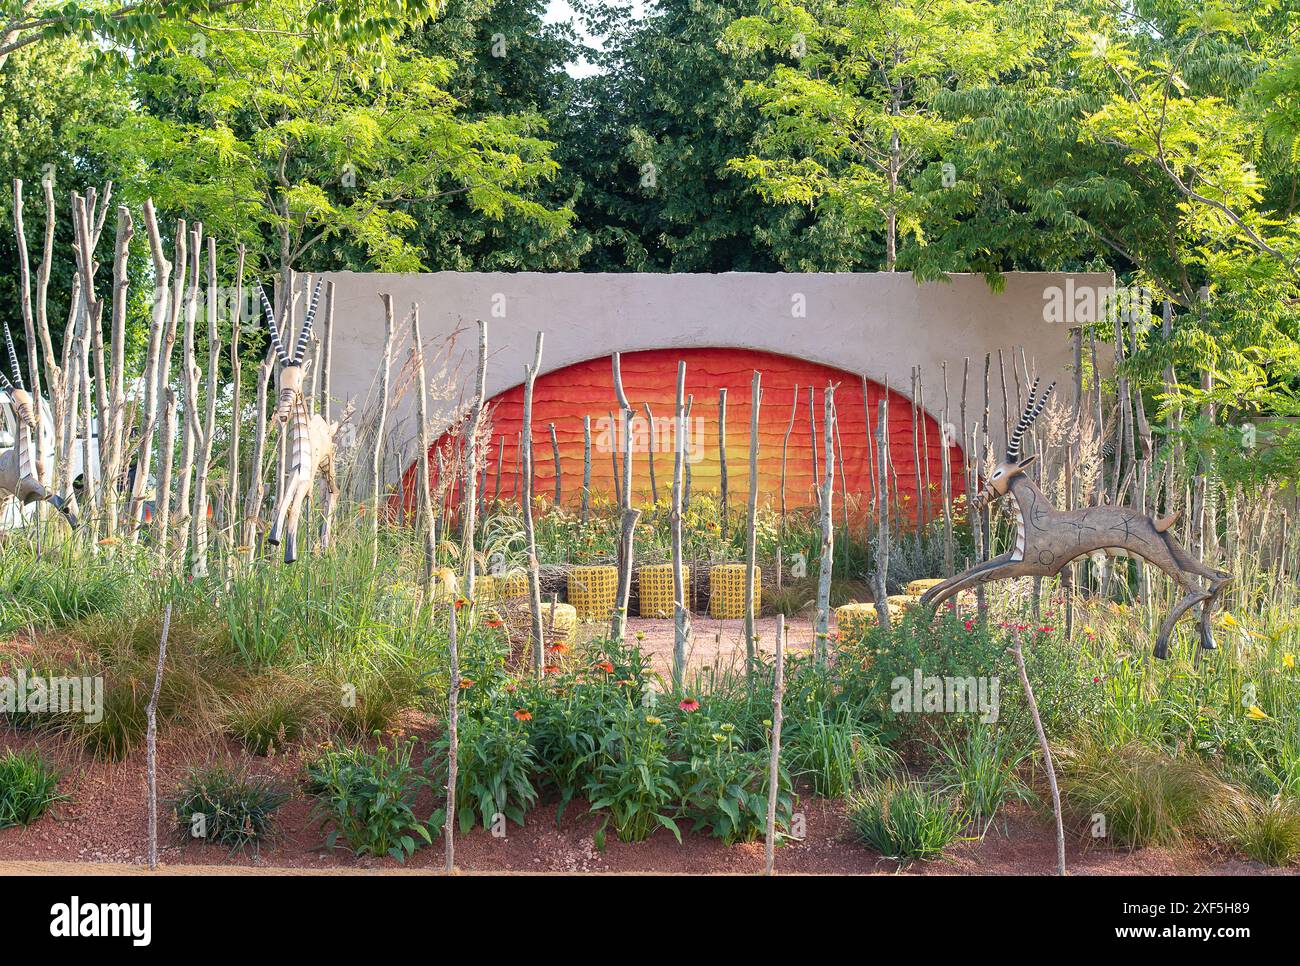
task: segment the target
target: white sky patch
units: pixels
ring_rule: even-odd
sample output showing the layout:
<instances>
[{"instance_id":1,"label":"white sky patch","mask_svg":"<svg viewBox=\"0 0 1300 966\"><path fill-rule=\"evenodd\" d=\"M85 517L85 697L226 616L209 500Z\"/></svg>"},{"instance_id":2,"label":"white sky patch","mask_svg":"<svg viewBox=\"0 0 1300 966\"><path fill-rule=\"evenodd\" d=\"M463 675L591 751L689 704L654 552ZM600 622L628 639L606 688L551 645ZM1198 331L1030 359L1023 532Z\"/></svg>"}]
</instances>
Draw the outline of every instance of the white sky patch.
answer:
<instances>
[{"instance_id":1,"label":"white sky patch","mask_svg":"<svg viewBox=\"0 0 1300 966\"><path fill-rule=\"evenodd\" d=\"M547 8L542 21L549 23L572 23L580 37L591 46L603 49L604 43L603 38L593 36L587 32L570 4L565 0L548 0ZM576 78L587 77L600 73L600 68L583 59L566 64L567 73ZM635 0L632 4L633 15L638 19L643 18L648 0Z\"/></svg>"}]
</instances>

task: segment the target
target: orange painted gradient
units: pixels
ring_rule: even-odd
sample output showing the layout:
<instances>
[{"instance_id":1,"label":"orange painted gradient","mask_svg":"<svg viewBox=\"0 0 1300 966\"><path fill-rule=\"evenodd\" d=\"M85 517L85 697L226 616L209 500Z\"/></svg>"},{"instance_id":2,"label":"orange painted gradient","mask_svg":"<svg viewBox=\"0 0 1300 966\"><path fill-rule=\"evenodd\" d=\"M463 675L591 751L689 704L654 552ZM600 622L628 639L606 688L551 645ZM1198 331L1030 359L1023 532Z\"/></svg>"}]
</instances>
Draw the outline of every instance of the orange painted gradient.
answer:
<instances>
[{"instance_id":1,"label":"orange painted gradient","mask_svg":"<svg viewBox=\"0 0 1300 966\"><path fill-rule=\"evenodd\" d=\"M632 435L642 450L633 454L633 493L638 501L650 501L649 453L643 452L647 425L643 404L650 402L662 447L653 454L660 500L670 495L674 458L672 433L678 361L686 362L686 392L692 396L690 448L703 457L690 465L692 494L719 492L718 388L727 388L727 435L728 495L732 507L742 506L748 498L751 379L755 370L763 374L759 428L759 500L776 509L780 502L782 449L797 385L798 401L789 442L786 475L786 504L791 509L816 505L813 463L813 418L816 422L817 478L824 471L823 396L826 385L835 384L840 450L851 507L869 509L872 491L867 434L867 408L874 435L879 401L887 395L884 387L869 381L864 410L862 378L849 372L787 356L740 348L649 350L621 356L624 389L639 418ZM535 476L533 493L549 501L554 497L555 466L548 427L554 423L559 448L563 502L568 506L581 502L585 415L592 417L592 494L612 498L615 491L608 426L612 415L618 426L610 357L585 361L537 378L534 393L533 431ZM925 488L927 462L931 505L938 505L942 466L942 430L928 414L918 421L920 475L914 455L912 406L904 395L889 391L891 455L899 489L912 509ZM523 385L505 391L490 401L491 441L487 457L486 497L518 498L520 486L518 440L522 425ZM457 442L447 433L431 447L431 472L436 478L438 448L450 460ZM413 463L402 480L408 506L413 500L417 466ZM961 449L954 444L949 453L954 476L960 479ZM842 497L838 452L834 484L837 504ZM809 387L817 390L812 414L809 409ZM497 458L504 437L498 484Z\"/></svg>"}]
</instances>

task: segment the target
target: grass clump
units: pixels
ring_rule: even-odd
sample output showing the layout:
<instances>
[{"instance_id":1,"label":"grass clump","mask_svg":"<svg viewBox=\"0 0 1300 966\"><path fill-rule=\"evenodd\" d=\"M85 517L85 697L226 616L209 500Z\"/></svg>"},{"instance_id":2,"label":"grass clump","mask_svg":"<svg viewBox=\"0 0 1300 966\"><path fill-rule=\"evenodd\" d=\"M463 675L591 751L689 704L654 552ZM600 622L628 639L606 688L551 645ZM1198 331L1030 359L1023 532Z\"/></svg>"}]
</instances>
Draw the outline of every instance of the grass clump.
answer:
<instances>
[{"instance_id":1,"label":"grass clump","mask_svg":"<svg viewBox=\"0 0 1300 966\"><path fill-rule=\"evenodd\" d=\"M0 759L0 829L31 824L47 812L54 804L68 797L58 792L59 774L37 749L30 749L22 752L7 751Z\"/></svg>"},{"instance_id":2,"label":"grass clump","mask_svg":"<svg viewBox=\"0 0 1300 966\"><path fill-rule=\"evenodd\" d=\"M903 861L934 858L960 836L967 822L966 815L957 802L921 783L901 778L892 778L870 786L849 798L849 818L856 834L862 841L886 857Z\"/></svg>"},{"instance_id":3,"label":"grass clump","mask_svg":"<svg viewBox=\"0 0 1300 966\"><path fill-rule=\"evenodd\" d=\"M1063 805L1080 821L1095 825L1097 815L1103 819L1107 837L1128 847L1179 845L1187 835L1213 828L1231 806L1233 790L1195 758L1180 756L1176 757L1142 743L1130 742L1112 748L1095 739L1085 738L1056 754Z\"/></svg>"},{"instance_id":4,"label":"grass clump","mask_svg":"<svg viewBox=\"0 0 1300 966\"><path fill-rule=\"evenodd\" d=\"M223 717L226 733L237 740L252 754L263 756L284 750L290 744L299 740L319 712L319 702L313 693L309 682L286 673L270 671L252 680L245 689L230 700Z\"/></svg>"},{"instance_id":5,"label":"grass clump","mask_svg":"<svg viewBox=\"0 0 1300 966\"><path fill-rule=\"evenodd\" d=\"M975 727L959 738L939 737L937 745L939 754L938 777L943 786L959 794L970 818L986 832L1000 810L1010 800L1028 801L1034 796L1017 775L1018 766L1028 757L1011 734L988 727Z\"/></svg>"},{"instance_id":6,"label":"grass clump","mask_svg":"<svg viewBox=\"0 0 1300 966\"><path fill-rule=\"evenodd\" d=\"M249 847L256 849L275 831L276 812L290 796L263 777L250 777L222 766L193 770L179 786L172 810L182 837L204 839L237 850Z\"/></svg>"},{"instance_id":7,"label":"grass clump","mask_svg":"<svg viewBox=\"0 0 1300 966\"><path fill-rule=\"evenodd\" d=\"M1300 804L1295 799L1280 795L1264 799L1253 795L1243 797L1235 806L1226 810L1216 829L1216 837L1231 845L1251 859L1275 867L1288 866L1300 857Z\"/></svg>"}]
</instances>

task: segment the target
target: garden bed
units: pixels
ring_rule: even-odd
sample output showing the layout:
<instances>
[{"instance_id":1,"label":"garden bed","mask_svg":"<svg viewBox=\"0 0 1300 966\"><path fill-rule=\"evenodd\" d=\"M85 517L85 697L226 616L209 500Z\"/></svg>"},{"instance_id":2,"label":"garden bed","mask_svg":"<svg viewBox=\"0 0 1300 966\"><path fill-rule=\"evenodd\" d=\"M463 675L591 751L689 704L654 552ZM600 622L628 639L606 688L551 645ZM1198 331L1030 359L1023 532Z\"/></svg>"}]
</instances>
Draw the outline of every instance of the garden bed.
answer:
<instances>
[{"instance_id":1,"label":"garden bed","mask_svg":"<svg viewBox=\"0 0 1300 966\"><path fill-rule=\"evenodd\" d=\"M145 761L143 751L117 763L91 761L65 744L11 731L0 734L0 752L37 745L67 771L62 788L71 798L30 826L0 830L0 871L44 871L42 863L139 866L146 861L147 837ZM681 846L664 830L642 843L626 844L609 835L603 852L593 842L601 820L575 801L557 826L554 803L530 810L525 827L510 826L502 839L480 828L457 837L457 867L465 872L610 873L758 873L763 865L763 842L726 845L708 836L685 834ZM159 788L171 790L195 762L219 758L295 789L279 812L280 836L256 854L191 841L181 845L166 808L160 808L160 859L163 865L312 871L409 870L441 871L444 856L441 840L416 852L403 866L388 858L355 858L342 849L327 850L300 779L306 746L272 758L248 756L233 741L202 747L184 743L160 743ZM777 871L792 874L840 873L937 875L956 874L1047 874L1054 871L1055 847L1050 818L1026 806L1012 806L983 839L955 843L942 859L901 865L854 841L842 801L818 799L805 792L799 805L808 825L804 841L783 844L776 852ZM1067 840L1067 862L1072 875L1288 874L1255 862L1215 854L1201 847L1122 849L1099 847L1072 837ZM422 816L433 810L432 796L427 792L417 804ZM428 728L426 723L411 715L413 728Z\"/></svg>"}]
</instances>

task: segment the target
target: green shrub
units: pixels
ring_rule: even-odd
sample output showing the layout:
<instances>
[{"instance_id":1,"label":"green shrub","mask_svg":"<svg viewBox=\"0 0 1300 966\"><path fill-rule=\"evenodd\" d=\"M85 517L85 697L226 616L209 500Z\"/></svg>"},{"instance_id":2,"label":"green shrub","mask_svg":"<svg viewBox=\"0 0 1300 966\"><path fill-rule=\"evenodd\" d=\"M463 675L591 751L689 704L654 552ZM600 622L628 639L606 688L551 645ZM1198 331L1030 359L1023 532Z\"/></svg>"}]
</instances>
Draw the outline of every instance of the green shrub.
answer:
<instances>
[{"instance_id":1,"label":"green shrub","mask_svg":"<svg viewBox=\"0 0 1300 966\"><path fill-rule=\"evenodd\" d=\"M267 755L284 748L290 743L300 740L309 724L317 713L317 706L308 683L286 674L272 672L261 676L251 682L244 692L231 700L224 716L226 731L254 755Z\"/></svg>"},{"instance_id":2,"label":"green shrub","mask_svg":"<svg viewBox=\"0 0 1300 966\"><path fill-rule=\"evenodd\" d=\"M708 830L710 834L729 844L755 841L766 829L770 767L770 756L767 750L748 751L738 745L735 726L729 723L718 724L706 718L700 717L690 723L708 733L709 748L701 754L698 750L679 764L679 783L683 790L683 803L687 814L695 820L691 831ZM788 774L784 768L778 768L776 825L780 830L789 829L795 800Z\"/></svg>"},{"instance_id":3,"label":"green shrub","mask_svg":"<svg viewBox=\"0 0 1300 966\"><path fill-rule=\"evenodd\" d=\"M180 785L172 809L179 833L184 838L201 838L236 850L252 846L255 850L274 833L276 812L289 798L288 793L275 787L269 779L248 776L220 765L192 771Z\"/></svg>"},{"instance_id":4,"label":"green shrub","mask_svg":"<svg viewBox=\"0 0 1300 966\"><path fill-rule=\"evenodd\" d=\"M608 809L610 823L621 842L643 841L659 826L667 828L680 843L680 830L675 820L681 799L681 790L672 777L673 765L668 755L667 729L662 718L634 706L619 713L601 739L586 788L588 802L593 811Z\"/></svg>"},{"instance_id":5,"label":"green shrub","mask_svg":"<svg viewBox=\"0 0 1300 966\"><path fill-rule=\"evenodd\" d=\"M972 821L982 826L985 832L1005 803L1012 798L1026 801L1032 798L1030 791L1018 777L1017 768L1028 755L1010 733L985 726L975 726L958 739L940 736L937 744L940 760L938 772L941 783L960 796Z\"/></svg>"},{"instance_id":6,"label":"green shrub","mask_svg":"<svg viewBox=\"0 0 1300 966\"><path fill-rule=\"evenodd\" d=\"M414 812L414 802L422 781L410 762L414 741L396 741L390 746L380 742L373 752L360 747L339 751L327 750L307 767L307 784L317 799L314 813L326 832L325 847L336 848L341 839L354 854L380 856L387 855L403 863L423 843L432 843L431 830L440 827L441 817L436 813L426 824L417 819Z\"/></svg>"},{"instance_id":7,"label":"green shrub","mask_svg":"<svg viewBox=\"0 0 1300 966\"><path fill-rule=\"evenodd\" d=\"M55 804L66 799L57 789L60 775L35 748L20 752L8 751L0 759L0 829L30 824L38 819Z\"/></svg>"},{"instance_id":8,"label":"green shrub","mask_svg":"<svg viewBox=\"0 0 1300 966\"><path fill-rule=\"evenodd\" d=\"M1114 746L1094 737L1084 737L1054 753L1063 807L1082 823L1093 823L1095 815L1103 817L1107 836L1125 846L1175 845L1185 838L1215 826L1232 802L1233 790L1196 759L1184 756L1174 757L1136 741Z\"/></svg>"},{"instance_id":9,"label":"green shrub","mask_svg":"<svg viewBox=\"0 0 1300 966\"><path fill-rule=\"evenodd\" d=\"M848 816L859 839L887 857L902 860L930 858L939 854L960 835L966 824L966 817L957 802L916 782L894 778L872 786L850 798Z\"/></svg>"},{"instance_id":10,"label":"green shrub","mask_svg":"<svg viewBox=\"0 0 1300 966\"><path fill-rule=\"evenodd\" d=\"M810 781L816 796L842 798L859 784L863 777L876 775L896 762L895 754L880 742L877 733L863 723L853 708L846 703L831 707L819 703L811 703L796 709L783 728L783 758L794 775Z\"/></svg>"},{"instance_id":11,"label":"green shrub","mask_svg":"<svg viewBox=\"0 0 1300 966\"><path fill-rule=\"evenodd\" d=\"M526 812L536 804L538 795L535 784L538 765L526 728L533 712L522 707L511 711L500 710L481 717L465 716L458 721L458 739L456 804L458 824L462 832L468 832L478 822L491 829L498 814L522 827ZM436 754L425 762L426 773L439 775L439 783L445 784L449 745L445 735L436 747Z\"/></svg>"},{"instance_id":12,"label":"green shrub","mask_svg":"<svg viewBox=\"0 0 1300 966\"><path fill-rule=\"evenodd\" d=\"M1249 795L1225 811L1215 826L1216 837L1222 839L1252 859L1273 866L1281 867L1289 865L1300 858L1300 804L1294 799L1279 795L1267 799Z\"/></svg>"}]
</instances>

